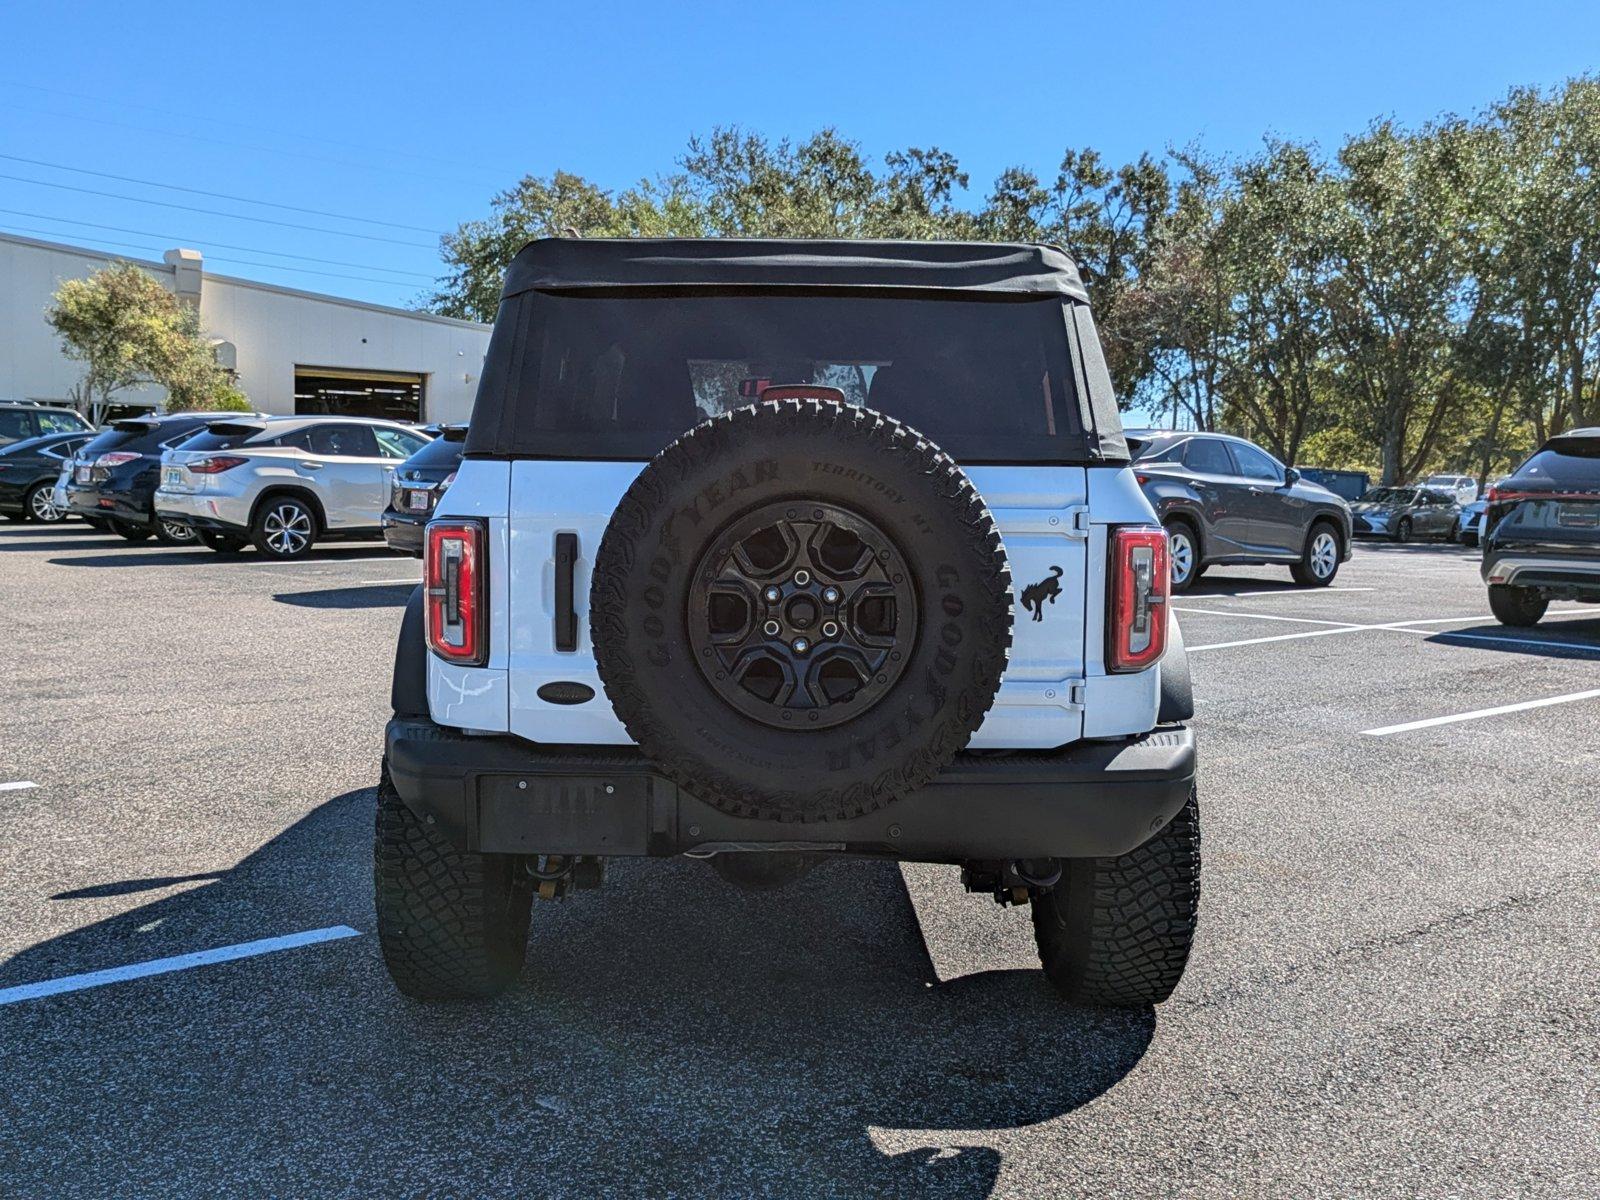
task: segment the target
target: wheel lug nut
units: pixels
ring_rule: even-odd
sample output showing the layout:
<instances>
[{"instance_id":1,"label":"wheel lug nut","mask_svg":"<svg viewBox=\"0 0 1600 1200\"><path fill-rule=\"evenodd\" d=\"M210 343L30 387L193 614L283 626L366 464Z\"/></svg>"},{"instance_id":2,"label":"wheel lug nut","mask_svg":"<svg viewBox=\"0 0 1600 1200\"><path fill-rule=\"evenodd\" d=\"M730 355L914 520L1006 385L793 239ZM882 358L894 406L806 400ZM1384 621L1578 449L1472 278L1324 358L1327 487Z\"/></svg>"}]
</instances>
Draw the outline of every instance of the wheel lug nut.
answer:
<instances>
[{"instance_id":1,"label":"wheel lug nut","mask_svg":"<svg viewBox=\"0 0 1600 1200\"><path fill-rule=\"evenodd\" d=\"M781 591L775 586L770 586L763 592L763 598L770 603L777 603L781 598Z\"/></svg>"},{"instance_id":2,"label":"wheel lug nut","mask_svg":"<svg viewBox=\"0 0 1600 1200\"><path fill-rule=\"evenodd\" d=\"M808 640L802 637L794 639L792 643L792 648L796 654L804 654L810 649L810 644Z\"/></svg>"},{"instance_id":3,"label":"wheel lug nut","mask_svg":"<svg viewBox=\"0 0 1600 1200\"><path fill-rule=\"evenodd\" d=\"M831 604L837 603L842 595L836 587L827 587L822 594L825 602Z\"/></svg>"},{"instance_id":4,"label":"wheel lug nut","mask_svg":"<svg viewBox=\"0 0 1600 1200\"><path fill-rule=\"evenodd\" d=\"M811 580L811 574L806 570L802 569L795 572L794 581L797 586L803 587L809 584Z\"/></svg>"},{"instance_id":5,"label":"wheel lug nut","mask_svg":"<svg viewBox=\"0 0 1600 1200\"><path fill-rule=\"evenodd\" d=\"M777 636L780 631L780 624L775 620L768 620L763 627L763 631L769 636Z\"/></svg>"},{"instance_id":6,"label":"wheel lug nut","mask_svg":"<svg viewBox=\"0 0 1600 1200\"><path fill-rule=\"evenodd\" d=\"M821 629L824 636L830 638L835 637L838 633L839 628L836 622L825 622Z\"/></svg>"}]
</instances>

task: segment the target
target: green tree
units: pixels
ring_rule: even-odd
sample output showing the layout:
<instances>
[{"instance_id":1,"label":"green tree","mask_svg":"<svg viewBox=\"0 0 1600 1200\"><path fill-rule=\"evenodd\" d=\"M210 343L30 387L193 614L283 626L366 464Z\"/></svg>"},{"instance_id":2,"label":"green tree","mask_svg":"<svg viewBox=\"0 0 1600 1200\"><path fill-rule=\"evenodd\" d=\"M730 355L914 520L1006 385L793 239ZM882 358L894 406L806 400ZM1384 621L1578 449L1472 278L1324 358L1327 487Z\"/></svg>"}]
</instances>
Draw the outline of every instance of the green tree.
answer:
<instances>
[{"instance_id":1,"label":"green tree","mask_svg":"<svg viewBox=\"0 0 1600 1200\"><path fill-rule=\"evenodd\" d=\"M197 311L183 304L154 277L131 263L117 262L85 278L62 281L45 316L61 339L65 355L86 364L79 392L87 406L101 410L117 392L137 385L154 384L167 389L167 410L236 411L249 407L227 372L217 365L212 347L204 335Z\"/></svg>"}]
</instances>

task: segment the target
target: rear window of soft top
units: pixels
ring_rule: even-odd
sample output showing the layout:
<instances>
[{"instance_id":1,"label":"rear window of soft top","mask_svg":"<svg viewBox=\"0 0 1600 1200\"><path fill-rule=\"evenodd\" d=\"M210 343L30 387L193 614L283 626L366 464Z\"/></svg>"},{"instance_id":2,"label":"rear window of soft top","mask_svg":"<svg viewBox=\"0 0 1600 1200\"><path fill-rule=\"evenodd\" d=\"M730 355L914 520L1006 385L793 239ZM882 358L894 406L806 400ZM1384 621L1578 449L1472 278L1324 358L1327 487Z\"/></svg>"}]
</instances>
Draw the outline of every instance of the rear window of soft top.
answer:
<instances>
[{"instance_id":1,"label":"rear window of soft top","mask_svg":"<svg viewBox=\"0 0 1600 1200\"><path fill-rule=\"evenodd\" d=\"M1069 322L1061 301L889 297L861 293L745 294L688 291L680 293L571 295L529 292L503 305L484 379L507 388L519 435L553 456L647 458L702 420L754 403L767 385L822 385L838 388L849 404L870 406L913 426L963 461L1044 460L1081 451L1082 424L1069 351Z\"/></svg>"}]
</instances>

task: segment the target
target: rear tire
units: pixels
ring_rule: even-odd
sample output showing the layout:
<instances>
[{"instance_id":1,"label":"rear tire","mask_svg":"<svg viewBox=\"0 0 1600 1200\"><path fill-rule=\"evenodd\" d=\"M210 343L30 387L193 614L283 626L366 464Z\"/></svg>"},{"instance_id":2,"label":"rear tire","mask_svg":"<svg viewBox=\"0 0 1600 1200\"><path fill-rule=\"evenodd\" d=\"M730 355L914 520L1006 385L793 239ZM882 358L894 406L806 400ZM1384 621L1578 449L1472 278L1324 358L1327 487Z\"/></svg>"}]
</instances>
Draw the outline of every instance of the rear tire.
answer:
<instances>
[{"instance_id":1,"label":"rear tire","mask_svg":"<svg viewBox=\"0 0 1600 1200\"><path fill-rule=\"evenodd\" d=\"M1200 887L1200 838L1196 792L1192 791L1183 809L1151 841L1120 857L1065 860L1062 881L1051 891L1034 899L1032 907L1036 944L1046 975L1068 1002L1108 1007L1141 1007L1165 1001L1179 982L1188 960L1197 922Z\"/></svg>"},{"instance_id":2,"label":"rear tire","mask_svg":"<svg viewBox=\"0 0 1600 1200\"><path fill-rule=\"evenodd\" d=\"M1488 588L1488 598L1491 611L1500 623L1516 627L1531 627L1539 621L1547 610L1549 601L1533 589L1508 585L1491 584Z\"/></svg>"},{"instance_id":3,"label":"rear tire","mask_svg":"<svg viewBox=\"0 0 1600 1200\"><path fill-rule=\"evenodd\" d=\"M234 554L240 552L248 543L248 538L243 536L202 530L198 532L199 541L207 547L221 554Z\"/></svg>"},{"instance_id":4,"label":"rear tire","mask_svg":"<svg viewBox=\"0 0 1600 1200\"><path fill-rule=\"evenodd\" d=\"M1186 520L1172 519L1165 523L1164 527L1168 535L1171 570L1171 594L1180 594L1187 591L1206 569L1201 559L1200 540L1193 527ZM1180 573L1180 566L1185 564L1187 569Z\"/></svg>"},{"instance_id":5,"label":"rear tire","mask_svg":"<svg viewBox=\"0 0 1600 1200\"><path fill-rule=\"evenodd\" d=\"M410 810L393 786L385 762L378 786L374 848L374 893L378 933L385 964L396 987L406 996L425 1001L482 1000L501 994L517 980L524 961L532 898L532 879L518 856L477 854L459 851Z\"/></svg>"},{"instance_id":6,"label":"rear tire","mask_svg":"<svg viewBox=\"0 0 1600 1200\"><path fill-rule=\"evenodd\" d=\"M1302 559L1291 567L1291 574L1296 583L1309 587L1330 585L1337 576L1340 565L1340 540L1334 527L1328 521L1318 521L1313 523L1303 550Z\"/></svg>"},{"instance_id":7,"label":"rear tire","mask_svg":"<svg viewBox=\"0 0 1600 1200\"><path fill-rule=\"evenodd\" d=\"M110 529L119 536L130 542L142 542L152 537L152 531L120 520L110 520Z\"/></svg>"},{"instance_id":8,"label":"rear tire","mask_svg":"<svg viewBox=\"0 0 1600 1200\"><path fill-rule=\"evenodd\" d=\"M155 537L161 544L171 546L189 546L197 544L197 531L191 527L164 521L158 518L155 531Z\"/></svg>"},{"instance_id":9,"label":"rear tire","mask_svg":"<svg viewBox=\"0 0 1600 1200\"><path fill-rule=\"evenodd\" d=\"M31 488L25 498L25 511L29 519L39 523L54 524L64 521L67 514L55 506L52 497L54 487L53 483L40 483Z\"/></svg>"},{"instance_id":10,"label":"rear tire","mask_svg":"<svg viewBox=\"0 0 1600 1200\"><path fill-rule=\"evenodd\" d=\"M318 531L317 516L307 503L293 496L279 494L263 502L252 526L251 541L262 554L281 560L293 560L304 556L313 547Z\"/></svg>"}]
</instances>

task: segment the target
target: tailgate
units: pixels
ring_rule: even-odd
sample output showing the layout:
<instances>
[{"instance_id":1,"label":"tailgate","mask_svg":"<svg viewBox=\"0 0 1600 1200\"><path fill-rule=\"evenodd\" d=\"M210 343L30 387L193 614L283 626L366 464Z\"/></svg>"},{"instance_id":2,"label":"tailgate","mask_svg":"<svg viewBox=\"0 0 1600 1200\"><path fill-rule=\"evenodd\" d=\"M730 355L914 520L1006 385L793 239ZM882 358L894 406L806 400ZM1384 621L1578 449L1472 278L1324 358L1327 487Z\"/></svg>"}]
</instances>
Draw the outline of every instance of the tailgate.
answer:
<instances>
[{"instance_id":1,"label":"tailgate","mask_svg":"<svg viewBox=\"0 0 1600 1200\"><path fill-rule=\"evenodd\" d=\"M510 505L510 675L516 682L510 701L510 732L538 741L627 745L631 740L608 704L571 704L539 696L548 683L579 683L604 696L589 638L589 592L593 560L617 502L642 469L641 463L521 460L512 464ZM996 518L1010 561L1016 600L1012 653L995 705L971 742L975 748L1054 747L1083 735L1088 526L1085 470L1073 467L973 467L967 472ZM558 562L558 555L572 555L571 567Z\"/></svg>"}]
</instances>

